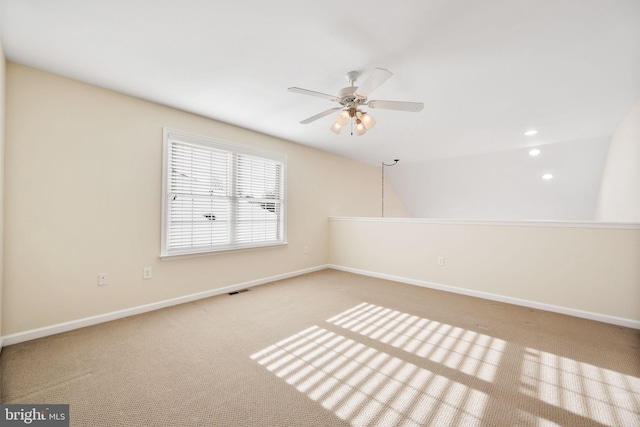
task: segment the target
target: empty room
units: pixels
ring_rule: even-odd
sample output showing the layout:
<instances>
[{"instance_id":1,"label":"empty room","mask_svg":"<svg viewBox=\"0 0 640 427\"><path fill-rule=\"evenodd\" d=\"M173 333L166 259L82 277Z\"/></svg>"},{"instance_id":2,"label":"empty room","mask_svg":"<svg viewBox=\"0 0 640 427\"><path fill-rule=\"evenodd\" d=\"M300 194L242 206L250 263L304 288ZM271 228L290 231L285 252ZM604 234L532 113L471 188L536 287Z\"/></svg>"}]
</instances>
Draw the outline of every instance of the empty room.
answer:
<instances>
[{"instance_id":1,"label":"empty room","mask_svg":"<svg viewBox=\"0 0 640 427\"><path fill-rule=\"evenodd\" d=\"M640 425L640 0L428 0L348 2L156 0L89 2L77 0L0 0L0 426L319 426L631 427Z\"/></svg>"}]
</instances>

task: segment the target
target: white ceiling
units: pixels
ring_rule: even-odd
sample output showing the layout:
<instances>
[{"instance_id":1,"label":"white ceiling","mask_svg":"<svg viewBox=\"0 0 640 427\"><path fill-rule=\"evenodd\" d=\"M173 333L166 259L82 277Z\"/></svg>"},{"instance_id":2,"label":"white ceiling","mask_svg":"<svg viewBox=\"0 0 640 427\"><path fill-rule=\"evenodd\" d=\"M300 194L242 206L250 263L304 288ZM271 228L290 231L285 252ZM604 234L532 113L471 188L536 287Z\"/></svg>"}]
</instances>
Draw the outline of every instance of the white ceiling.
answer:
<instances>
[{"instance_id":1,"label":"white ceiling","mask_svg":"<svg viewBox=\"0 0 640 427\"><path fill-rule=\"evenodd\" d=\"M533 145L591 139L608 136L640 97L640 0L440 0L298 1L113 0L96 3L84 0L2 0L2 43L8 60L366 162L372 164L399 158L406 162L508 150ZM328 116L306 126L299 121L334 106L330 101L288 92L287 87L296 86L332 94L348 84L343 76L352 69L365 73L375 67L389 68L395 75L369 97L375 99L425 102L424 110L418 113L372 110L378 125L363 137L336 135L328 129L336 117ZM527 139L522 133L533 126L541 133Z\"/></svg>"}]
</instances>

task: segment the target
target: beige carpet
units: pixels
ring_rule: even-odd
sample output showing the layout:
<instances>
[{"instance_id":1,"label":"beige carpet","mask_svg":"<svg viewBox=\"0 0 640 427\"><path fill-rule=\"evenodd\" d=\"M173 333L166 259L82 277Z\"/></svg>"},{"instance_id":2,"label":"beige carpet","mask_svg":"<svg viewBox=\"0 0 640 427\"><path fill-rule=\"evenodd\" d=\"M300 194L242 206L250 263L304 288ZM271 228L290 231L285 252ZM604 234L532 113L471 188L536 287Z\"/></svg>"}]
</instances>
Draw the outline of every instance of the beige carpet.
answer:
<instances>
[{"instance_id":1,"label":"beige carpet","mask_svg":"<svg viewBox=\"0 0 640 427\"><path fill-rule=\"evenodd\" d=\"M234 296L224 295L4 348L0 357L2 373L1 396L2 403L70 403L71 426L422 426L640 426L640 331L524 308L330 270L319 272L254 288Z\"/></svg>"}]
</instances>

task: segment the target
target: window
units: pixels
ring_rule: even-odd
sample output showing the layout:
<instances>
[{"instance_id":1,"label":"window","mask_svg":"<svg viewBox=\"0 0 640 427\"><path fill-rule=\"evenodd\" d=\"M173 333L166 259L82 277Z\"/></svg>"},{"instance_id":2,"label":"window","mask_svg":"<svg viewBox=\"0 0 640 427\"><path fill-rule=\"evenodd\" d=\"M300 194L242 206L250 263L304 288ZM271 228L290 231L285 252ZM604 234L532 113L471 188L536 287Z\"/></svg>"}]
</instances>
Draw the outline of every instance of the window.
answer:
<instances>
[{"instance_id":1,"label":"window","mask_svg":"<svg viewBox=\"0 0 640 427\"><path fill-rule=\"evenodd\" d=\"M286 169L286 159L282 156L252 148L164 128L163 190L163 229L161 255L165 256L208 252L286 244L286 232L284 188Z\"/></svg>"}]
</instances>

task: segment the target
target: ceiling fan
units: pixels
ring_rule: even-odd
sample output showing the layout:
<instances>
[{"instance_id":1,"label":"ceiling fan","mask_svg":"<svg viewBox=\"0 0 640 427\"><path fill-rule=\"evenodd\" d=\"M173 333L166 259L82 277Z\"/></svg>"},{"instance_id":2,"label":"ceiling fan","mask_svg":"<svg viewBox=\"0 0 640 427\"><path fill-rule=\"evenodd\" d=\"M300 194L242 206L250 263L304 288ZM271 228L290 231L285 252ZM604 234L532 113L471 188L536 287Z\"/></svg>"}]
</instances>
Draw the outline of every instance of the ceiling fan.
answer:
<instances>
[{"instance_id":1,"label":"ceiling fan","mask_svg":"<svg viewBox=\"0 0 640 427\"><path fill-rule=\"evenodd\" d=\"M340 106L332 108L301 121L300 124L308 124L342 109L336 121L330 129L338 135L347 122L351 124L351 135L354 127L357 135L363 135L376 124L375 119L360 108L366 106L372 109L378 108L383 109L414 112L420 112L425 104L417 102L388 101L380 100L368 100L368 95L381 85L393 75L389 70L381 68L375 68L361 85L357 88L354 84L360 75L358 71L351 71L346 74L346 78L350 85L340 90L337 96L291 86L288 91L327 99L331 101L338 102Z\"/></svg>"}]
</instances>

